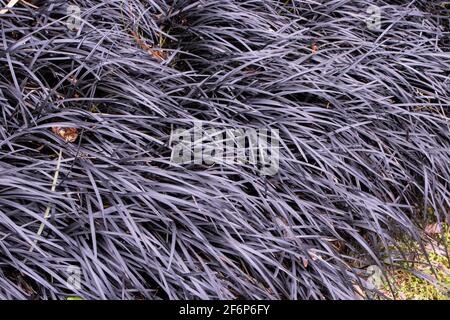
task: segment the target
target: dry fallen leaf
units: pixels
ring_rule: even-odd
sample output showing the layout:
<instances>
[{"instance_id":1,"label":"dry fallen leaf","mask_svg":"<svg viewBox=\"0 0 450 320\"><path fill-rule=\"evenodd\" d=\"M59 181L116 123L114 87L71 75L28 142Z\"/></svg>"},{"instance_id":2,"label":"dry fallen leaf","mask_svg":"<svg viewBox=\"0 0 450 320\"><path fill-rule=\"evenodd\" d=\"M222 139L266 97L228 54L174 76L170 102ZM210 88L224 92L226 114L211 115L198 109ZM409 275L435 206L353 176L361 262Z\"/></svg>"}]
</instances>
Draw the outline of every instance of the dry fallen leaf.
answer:
<instances>
[{"instance_id":1,"label":"dry fallen leaf","mask_svg":"<svg viewBox=\"0 0 450 320\"><path fill-rule=\"evenodd\" d=\"M358 300L365 300L363 299L367 296L364 293L364 292L360 286L356 284L353 284L353 286L355 294L355 299Z\"/></svg>"},{"instance_id":2,"label":"dry fallen leaf","mask_svg":"<svg viewBox=\"0 0 450 320\"><path fill-rule=\"evenodd\" d=\"M167 53L161 50L158 50L154 49L146 44L144 42L135 31L131 31L131 33L140 47L144 50L148 52L151 56L161 61L163 61L167 59Z\"/></svg>"},{"instance_id":3,"label":"dry fallen leaf","mask_svg":"<svg viewBox=\"0 0 450 320\"><path fill-rule=\"evenodd\" d=\"M78 130L75 128L68 128L56 127L52 127L52 132L64 139L65 142L75 142L78 136Z\"/></svg>"},{"instance_id":4,"label":"dry fallen leaf","mask_svg":"<svg viewBox=\"0 0 450 320\"><path fill-rule=\"evenodd\" d=\"M434 224L430 224L425 227L425 233L429 235L440 234L441 232L441 224L439 223L432 223Z\"/></svg>"},{"instance_id":5,"label":"dry fallen leaf","mask_svg":"<svg viewBox=\"0 0 450 320\"><path fill-rule=\"evenodd\" d=\"M159 50L149 49L147 52L155 58L156 58L161 61L163 61L167 59L167 53L163 51Z\"/></svg>"},{"instance_id":6,"label":"dry fallen leaf","mask_svg":"<svg viewBox=\"0 0 450 320\"><path fill-rule=\"evenodd\" d=\"M335 249L340 253L342 253L346 247L345 242L344 242L340 240L334 240L332 244Z\"/></svg>"},{"instance_id":7,"label":"dry fallen leaf","mask_svg":"<svg viewBox=\"0 0 450 320\"><path fill-rule=\"evenodd\" d=\"M304 258L300 258L302 259L302 263L305 269L306 267L307 269L309 262L307 259Z\"/></svg>"}]
</instances>

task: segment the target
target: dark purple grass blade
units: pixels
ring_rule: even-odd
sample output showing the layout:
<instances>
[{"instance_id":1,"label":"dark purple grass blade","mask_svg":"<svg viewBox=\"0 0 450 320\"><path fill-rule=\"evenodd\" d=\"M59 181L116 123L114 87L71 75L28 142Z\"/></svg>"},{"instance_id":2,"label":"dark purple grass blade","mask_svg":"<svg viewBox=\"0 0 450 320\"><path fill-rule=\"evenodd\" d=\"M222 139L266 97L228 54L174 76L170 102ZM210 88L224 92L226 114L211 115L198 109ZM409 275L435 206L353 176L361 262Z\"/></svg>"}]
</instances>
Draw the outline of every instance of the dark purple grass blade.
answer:
<instances>
[{"instance_id":1,"label":"dark purple grass blade","mask_svg":"<svg viewBox=\"0 0 450 320\"><path fill-rule=\"evenodd\" d=\"M425 251L419 227L432 209L436 220L449 222L450 170L449 159L450 49L444 33L449 34L448 9L424 1L160 1L79 0L82 22L78 32L67 29L67 1L39 2L39 10L21 2L0 18L0 299L61 299L74 295L89 299L347 299L356 297L354 285L364 286L363 267L372 264L399 263L398 255L385 256L395 248L407 251L398 239L407 236L417 240L421 247L409 251ZM271 178L261 177L251 165L230 164L210 166L189 164L183 166L170 163L170 128L191 128L196 120L221 129L271 128L280 130L280 171ZM367 6L377 4L382 10L382 32L370 31L365 24ZM54 126L75 127L84 132L76 143L66 143L49 130ZM169 58L162 62L154 58L132 37L134 31L149 45L159 46L160 41ZM63 154L59 183L54 193L50 192L59 149ZM68 287L71 266L81 270L81 288ZM37 237L39 224L45 223L44 233ZM344 251L336 249L337 240L345 243ZM44 212L50 205L51 217L45 221ZM39 240L34 251L28 250L35 239ZM319 45L318 53L312 53L312 44Z\"/></svg>"}]
</instances>

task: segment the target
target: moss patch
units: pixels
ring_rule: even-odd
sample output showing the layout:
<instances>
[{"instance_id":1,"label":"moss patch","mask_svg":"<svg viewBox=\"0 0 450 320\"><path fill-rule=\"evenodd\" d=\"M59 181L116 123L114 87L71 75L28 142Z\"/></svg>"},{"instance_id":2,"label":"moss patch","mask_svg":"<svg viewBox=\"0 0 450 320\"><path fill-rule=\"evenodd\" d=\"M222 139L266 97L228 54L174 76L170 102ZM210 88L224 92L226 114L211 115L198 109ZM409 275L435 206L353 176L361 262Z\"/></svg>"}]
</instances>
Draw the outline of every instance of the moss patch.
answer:
<instances>
[{"instance_id":1,"label":"moss patch","mask_svg":"<svg viewBox=\"0 0 450 320\"><path fill-rule=\"evenodd\" d=\"M431 267L424 254L419 255L415 257L412 263L403 263L398 267L391 269L389 276L391 281L395 286L396 295L394 298L387 285L381 290L388 298L392 298L404 300L450 300L450 265L445 253L445 247L450 248L450 227L447 225L443 225L444 235L440 234L434 236L430 243L426 245L426 248ZM431 281L439 282L434 285ZM414 270L413 272L404 269ZM425 277L430 279L426 281Z\"/></svg>"}]
</instances>

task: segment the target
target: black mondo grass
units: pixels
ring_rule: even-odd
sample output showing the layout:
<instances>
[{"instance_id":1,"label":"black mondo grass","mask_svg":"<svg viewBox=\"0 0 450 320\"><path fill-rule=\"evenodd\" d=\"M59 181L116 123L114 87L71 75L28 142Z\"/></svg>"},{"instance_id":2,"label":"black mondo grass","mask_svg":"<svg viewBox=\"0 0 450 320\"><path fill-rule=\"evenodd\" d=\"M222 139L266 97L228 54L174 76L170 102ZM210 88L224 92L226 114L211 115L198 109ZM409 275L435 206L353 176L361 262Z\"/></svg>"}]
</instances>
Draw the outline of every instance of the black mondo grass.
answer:
<instances>
[{"instance_id":1,"label":"black mondo grass","mask_svg":"<svg viewBox=\"0 0 450 320\"><path fill-rule=\"evenodd\" d=\"M96 299L354 299L362 292L369 297L383 294L370 287L363 270L371 264L384 269L408 260L411 252L423 250L421 230L430 213L437 222L450 222L449 108L450 102L450 6L443 1L266 0L154 1L20 1L0 16L0 299L64 299L69 296ZM170 136L173 127L192 127L197 120L219 128L273 128L280 131L279 171L271 177L261 176L254 167L237 164L172 164ZM379 31L366 27L367 8L374 4L382 10ZM51 130L56 127L77 129L76 141L66 141ZM413 238L420 245L407 247L400 239ZM74 18L67 5L79 8L80 19ZM0 0L1 8L10 1Z\"/></svg>"}]
</instances>

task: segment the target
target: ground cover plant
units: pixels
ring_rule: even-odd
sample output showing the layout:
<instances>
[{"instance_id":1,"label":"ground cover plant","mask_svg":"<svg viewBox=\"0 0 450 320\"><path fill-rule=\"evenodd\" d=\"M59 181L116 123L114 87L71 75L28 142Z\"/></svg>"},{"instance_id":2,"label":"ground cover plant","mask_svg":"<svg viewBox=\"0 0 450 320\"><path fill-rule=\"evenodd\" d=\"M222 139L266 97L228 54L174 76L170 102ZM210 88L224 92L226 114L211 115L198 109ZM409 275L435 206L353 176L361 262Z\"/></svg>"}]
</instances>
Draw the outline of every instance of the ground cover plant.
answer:
<instances>
[{"instance_id":1,"label":"ground cover plant","mask_svg":"<svg viewBox=\"0 0 450 320\"><path fill-rule=\"evenodd\" d=\"M434 277L420 277L440 289L440 295L449 296L449 281L433 261L425 229L435 228L441 262L448 264L449 180L450 31L449 24L450 3L443 1L345 0L155 1L122 0L38 1L14 1L0 13L0 299L311 299L398 298L398 284L389 277L382 290L368 282L367 266L376 266L386 275L394 267L418 274L410 262L416 254ZM235 163L209 165L202 163L175 164L171 160L171 132L175 127L190 128L198 121L224 129L278 129L280 139L279 168L274 176L261 175L257 166ZM10 1L0 0L3 9Z\"/></svg>"},{"instance_id":2,"label":"ground cover plant","mask_svg":"<svg viewBox=\"0 0 450 320\"><path fill-rule=\"evenodd\" d=\"M402 268L393 268L388 274L396 285L399 299L426 300L449 300L450 298L447 288L450 286L450 264L446 258L445 247L448 247L449 243L450 229L446 225L444 233L446 238L446 242L442 241L441 234L435 235L439 241L434 241L433 237L428 242L425 249L427 256L419 254L408 261L403 263ZM388 290L386 279L380 287L389 298L395 298ZM443 283L434 286L433 281L428 281L430 277L437 283Z\"/></svg>"}]
</instances>

